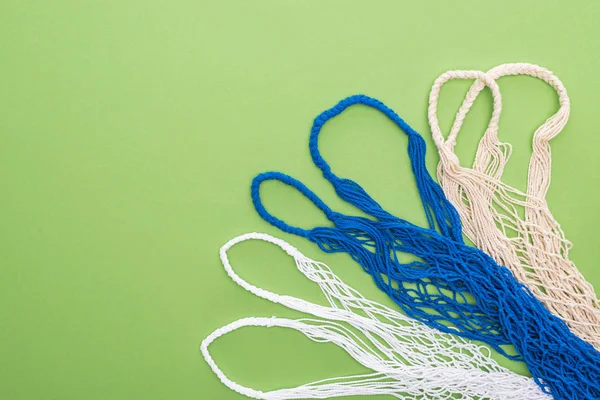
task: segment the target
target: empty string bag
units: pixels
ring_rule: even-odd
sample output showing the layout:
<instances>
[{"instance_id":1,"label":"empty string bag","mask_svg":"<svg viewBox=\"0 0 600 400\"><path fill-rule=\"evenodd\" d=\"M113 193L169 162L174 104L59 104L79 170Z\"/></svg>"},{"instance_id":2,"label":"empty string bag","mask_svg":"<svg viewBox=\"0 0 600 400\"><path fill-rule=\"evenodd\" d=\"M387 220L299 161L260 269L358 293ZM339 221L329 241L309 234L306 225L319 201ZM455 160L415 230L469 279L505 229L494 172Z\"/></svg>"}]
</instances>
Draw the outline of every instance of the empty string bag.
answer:
<instances>
[{"instance_id":1,"label":"empty string bag","mask_svg":"<svg viewBox=\"0 0 600 400\"><path fill-rule=\"evenodd\" d=\"M335 212L303 184L290 176L277 172L260 173L252 182L251 193L255 209L264 220L286 232L304 237L315 243L325 252L349 254L372 277L377 286L390 296L407 315L445 332L483 341L510 358L524 360L538 385L557 399L600 398L600 354L590 345L573 334L562 320L551 314L526 286L516 280L511 272L480 250L464 244L459 215L425 168L425 143L422 137L409 126L392 110L377 100L363 95L356 95L345 99L316 117L311 131L309 148L314 162L332 184L339 197L364 212L368 217L348 215ZM324 124L356 103L379 110L398 126L408 137L408 153L429 227L417 226L386 211L356 182L336 176L318 151L318 138ZM331 225L305 229L291 226L268 212L263 205L260 194L261 183L276 180L295 188L315 204L329 220ZM511 343L519 354L511 355L502 347ZM401 254L409 254L415 261L401 262ZM467 301L471 295L476 301Z\"/></svg>"},{"instance_id":2,"label":"empty string bag","mask_svg":"<svg viewBox=\"0 0 600 400\"><path fill-rule=\"evenodd\" d=\"M491 358L489 349L454 335L442 333L374 301L369 300L337 277L327 265L309 258L283 240L262 233L249 233L232 239L221 248L220 254L223 265L229 276L243 288L260 297L313 317L295 320L275 317L267 318L255 317L243 318L214 331L201 343L201 352L213 371L226 386L248 397L262 399L330 398L339 396L388 394L400 399L421 399L425 398L448 399L530 399L549 400L550 396L542 392L532 379L514 373L502 367ZM313 341L321 343L335 343L371 372L355 375L330 378L292 388L262 391L243 386L230 380L217 365L209 351L210 344L216 339L233 331L248 326L289 328L298 331ZM299 298L274 293L257 287L242 279L233 269L228 258L227 251L239 242L255 240L273 243L293 258L298 269L303 275L319 286L329 306L312 303Z\"/></svg>"},{"instance_id":3,"label":"empty string bag","mask_svg":"<svg viewBox=\"0 0 600 400\"><path fill-rule=\"evenodd\" d=\"M549 141L561 132L569 117L570 101L563 83L551 72L537 65L517 63L500 65L486 72L484 80L480 78L482 71L450 71L443 74L435 81L430 94L429 107L429 120L434 141L439 151L438 179L446 195L459 212L466 236L479 248L493 257L497 263L508 267L519 281L523 282L550 311L564 320L576 335L600 349L600 304L593 287L583 276L569 258L570 243L550 211L546 199L551 177L551 154ZM533 138L533 150L529 165L526 191L523 192L502 182L503 171L511 155L511 144L500 142L498 135L502 101L496 79L509 75L527 75L543 80L556 90L559 100L559 110L536 129ZM454 151L457 136L469 111L479 94L487 85L491 88L493 103L492 117L479 143L475 160L471 168L462 166ZM437 109L441 87L452 79L476 79L470 88L457 114L447 139L443 137L437 117Z\"/></svg>"}]
</instances>

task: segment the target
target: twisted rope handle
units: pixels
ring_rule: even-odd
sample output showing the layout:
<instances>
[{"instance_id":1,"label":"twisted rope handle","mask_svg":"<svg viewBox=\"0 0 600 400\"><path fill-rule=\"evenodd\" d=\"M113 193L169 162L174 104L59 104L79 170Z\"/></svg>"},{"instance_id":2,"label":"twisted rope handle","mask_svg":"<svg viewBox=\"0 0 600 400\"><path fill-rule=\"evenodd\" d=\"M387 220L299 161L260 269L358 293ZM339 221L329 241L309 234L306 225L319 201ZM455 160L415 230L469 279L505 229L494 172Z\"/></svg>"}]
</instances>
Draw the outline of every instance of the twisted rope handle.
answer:
<instances>
[{"instance_id":1,"label":"twisted rope handle","mask_svg":"<svg viewBox=\"0 0 600 400\"><path fill-rule=\"evenodd\" d=\"M363 105L377 110L381 112L399 127L403 132L409 136L418 135L409 125L392 110L379 100L365 95L353 95L342 100L333 107L323 112L316 117L313 123L310 134L309 145L310 152L314 163L322 171L325 178L331 182L343 180L331 172L331 168L321 155L318 146L318 139L324 125L329 121L353 105Z\"/></svg>"},{"instance_id":2,"label":"twisted rope handle","mask_svg":"<svg viewBox=\"0 0 600 400\"><path fill-rule=\"evenodd\" d=\"M380 111L406 134L409 140L407 151L415 178L419 194L430 229L438 227L442 235L450 237L456 240L462 240L462 234L459 217L457 213L444 196L441 189L428 173L425 163L426 144L423 138L390 108L377 99L362 95L355 95L347 97L331 108L323 112L315 118L310 134L309 147L314 164L322 171L323 175L332 185L340 198L378 220L395 219L395 217L386 211L357 183L349 179L340 178L331 171L331 167L324 159L319 151L318 140L323 127L328 121L337 116L351 106L356 105L363 105Z\"/></svg>"},{"instance_id":3,"label":"twisted rope handle","mask_svg":"<svg viewBox=\"0 0 600 400\"><path fill-rule=\"evenodd\" d=\"M493 137L497 136L499 118L502 110L502 101L499 88L495 80L482 71L470 70L458 70L454 71L448 71L439 76L435 81L430 92L428 112L428 118L431 129L433 139L440 153L451 157L451 160L458 164L458 159L454 153L454 149L458 132L464 121L466 115L470 109L481 90L486 86L491 88L493 99L493 110L492 115L484 136ZM439 123L437 115L437 109L439 100L439 96L442 86L449 81L456 79L463 79L461 80L473 79L483 87L478 91L469 91L462 104L457 114L451 131L447 139L444 139Z\"/></svg>"},{"instance_id":4,"label":"twisted rope handle","mask_svg":"<svg viewBox=\"0 0 600 400\"><path fill-rule=\"evenodd\" d=\"M411 376L405 377L406 383L390 381L393 371L386 373L378 372L324 379L295 387L263 392L237 383L228 378L214 360L208 348L216 339L244 327L281 327L295 330L312 340L318 342L330 342L345 350L360 361L360 356L366 356L368 350L357 345L361 340L352 331L340 324L324 320L308 319L296 320L274 317L249 317L243 318L217 329L202 341L200 348L202 355L214 373L224 385L238 393L251 398L270 400L322 398L357 395L393 394L400 391L393 386L399 386L405 390L411 389ZM527 380L505 372L488 373L493 376L497 382L508 381L508 385L513 385L516 389L531 393L541 400L548 400L547 396L543 395ZM420 368L415 374L422 374ZM378 384L380 380L388 384ZM465 370L457 370L462 374ZM448 370L453 371L450 366ZM482 381L482 377L477 377Z\"/></svg>"},{"instance_id":5,"label":"twisted rope handle","mask_svg":"<svg viewBox=\"0 0 600 400\"><path fill-rule=\"evenodd\" d=\"M265 172L257 175L253 180L251 186L251 195L254 206L259 215L266 221L285 232L308 238L310 231L302 228L292 226L286 223L282 220L270 214L263 205L260 195L260 188L261 184L267 181L278 181L283 183L296 189L314 204L318 208L322 211L329 220L333 222L335 218L338 214L332 211L316 194L306 187L303 183L288 175L278 172Z\"/></svg>"},{"instance_id":6,"label":"twisted rope handle","mask_svg":"<svg viewBox=\"0 0 600 400\"><path fill-rule=\"evenodd\" d=\"M220 337L243 327L252 326L266 327L277 326L284 326L289 320L278 319L274 317L270 318L260 318L251 317L240 319L222 327L216 330L203 340L201 344L200 349L204 358L212 370L218 378L224 385L238 393L251 398L260 399L271 399L268 392L267 393L244 386L237 383L228 378L218 366L212 357L208 349L211 343Z\"/></svg>"},{"instance_id":7,"label":"twisted rope handle","mask_svg":"<svg viewBox=\"0 0 600 400\"><path fill-rule=\"evenodd\" d=\"M279 247L295 259L299 257L304 257L299 251L288 243L282 240L266 234L252 232L233 238L221 247L220 252L220 258L225 270L231 279L243 288L259 297L269 300L275 303L281 303L281 296L277 294L255 286L249 283L238 275L233 269L228 258L227 251L238 243L250 240L257 240L272 243Z\"/></svg>"},{"instance_id":8,"label":"twisted rope handle","mask_svg":"<svg viewBox=\"0 0 600 400\"><path fill-rule=\"evenodd\" d=\"M267 234L252 232L233 238L221 247L220 252L220 258L223 266L229 277L236 283L243 288L259 297L270 301L274 303L283 305L291 309L313 315L319 317L325 317L338 320L351 319L352 315L342 311L333 314L331 307L326 307L298 298L292 296L282 295L263 289L251 284L239 276L234 270L230 263L227 252L232 247L241 242L252 240L262 241L272 243L280 248L293 258L299 271L309 279L318 284L324 291L324 293L329 300L328 294L324 288L322 280L318 280L312 275L310 270L302 268L302 264L306 262L310 263L314 261L306 257L297 249L290 244L282 240Z\"/></svg>"},{"instance_id":9,"label":"twisted rope handle","mask_svg":"<svg viewBox=\"0 0 600 400\"><path fill-rule=\"evenodd\" d=\"M533 153L530 160L530 177L535 179L528 179L528 195L544 198L550 183L544 176L549 176L551 165L547 162L550 150L546 143L562 131L568 120L570 109L570 100L564 85L557 76L547 69L538 65L526 63L507 63L495 67L486 72L478 71L449 71L441 75L435 82L430 93L429 106L429 121L434 141L439 151L455 163L459 163L454 151L457 136L467 115L479 94L487 86L491 88L493 99L493 110L491 119L478 147L473 169L500 180L502 172L511 152L510 144L500 142L498 138L499 118L501 111L501 97L498 86L495 80L505 76L528 75L539 79L547 83L557 92L560 106L558 111L544 122L535 132L533 138ZM441 87L451 79L476 79L469 89L454 120L448 139L444 141L437 117L437 108ZM492 158L494 163L490 165Z\"/></svg>"}]
</instances>

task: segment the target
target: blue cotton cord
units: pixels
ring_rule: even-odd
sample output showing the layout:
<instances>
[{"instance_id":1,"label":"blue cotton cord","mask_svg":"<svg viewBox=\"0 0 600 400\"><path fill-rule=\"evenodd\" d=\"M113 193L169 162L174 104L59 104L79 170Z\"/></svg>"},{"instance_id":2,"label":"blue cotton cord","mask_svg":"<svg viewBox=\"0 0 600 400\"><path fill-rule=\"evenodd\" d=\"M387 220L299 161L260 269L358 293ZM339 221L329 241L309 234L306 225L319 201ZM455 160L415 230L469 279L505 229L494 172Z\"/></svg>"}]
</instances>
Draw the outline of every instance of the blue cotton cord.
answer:
<instances>
[{"instance_id":1,"label":"blue cotton cord","mask_svg":"<svg viewBox=\"0 0 600 400\"><path fill-rule=\"evenodd\" d=\"M314 242L325 252L343 252L348 254L370 274L379 288L390 296L406 314L444 332L454 333L470 339L481 340L510 359L524 359L538 386L558 399L600 399L600 353L590 345L571 333L564 322L550 313L524 285L518 282L507 268L498 265L485 253L464 243L458 215L427 171L425 164L425 144L422 138L380 101L359 94L345 99L316 118L311 134L310 149L315 163L323 172L324 177L330 181L341 198L375 218L372 219L335 213L300 182L286 175L273 172L257 176L252 185L252 196L255 206L262 218L285 231L305 237ZM355 182L337 177L318 152L318 134L325 123L353 104L363 104L381 111L409 135L408 153L430 228L418 227L387 212ZM308 230L291 227L268 213L261 204L259 193L260 182L273 177L298 189L325 213L334 226L318 227ZM513 343L520 356L511 356L500 346ZM412 254L417 260L407 263L400 262L398 253ZM477 299L474 305L466 301L468 294Z\"/></svg>"}]
</instances>

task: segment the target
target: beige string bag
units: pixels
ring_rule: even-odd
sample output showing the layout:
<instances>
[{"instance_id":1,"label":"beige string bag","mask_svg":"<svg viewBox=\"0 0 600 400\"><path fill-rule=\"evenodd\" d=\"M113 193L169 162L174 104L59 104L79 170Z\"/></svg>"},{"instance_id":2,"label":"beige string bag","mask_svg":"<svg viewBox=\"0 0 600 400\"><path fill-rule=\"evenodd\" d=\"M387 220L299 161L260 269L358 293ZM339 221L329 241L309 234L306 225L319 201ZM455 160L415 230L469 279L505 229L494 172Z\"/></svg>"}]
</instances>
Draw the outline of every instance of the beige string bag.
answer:
<instances>
[{"instance_id":1,"label":"beige string bag","mask_svg":"<svg viewBox=\"0 0 600 400\"><path fill-rule=\"evenodd\" d=\"M501 64L488 71L448 71L436 79L430 93L428 116L433 138L439 152L438 179L446 195L459 212L466 236L479 248L510 269L518 280L526 284L553 314L562 318L574 333L600 350L600 304L592 286L569 259L568 253L572 246L550 211L545 198L550 184L551 168L551 153L549 141L563 129L569 117L570 101L564 85L551 71L537 65L522 63ZM528 171L527 188L525 193L502 182L502 172L511 155L511 144L499 142L498 133L502 102L496 79L510 75L527 75L543 80L555 89L559 97L560 109L536 130L533 137L533 150ZM472 168L462 167L454 151L456 139L466 116L477 97L486 86L490 87L493 98L493 110L490 122L479 144ZM441 87L451 79L475 79L457 114L447 140L442 135L437 117L437 106Z\"/></svg>"}]
</instances>

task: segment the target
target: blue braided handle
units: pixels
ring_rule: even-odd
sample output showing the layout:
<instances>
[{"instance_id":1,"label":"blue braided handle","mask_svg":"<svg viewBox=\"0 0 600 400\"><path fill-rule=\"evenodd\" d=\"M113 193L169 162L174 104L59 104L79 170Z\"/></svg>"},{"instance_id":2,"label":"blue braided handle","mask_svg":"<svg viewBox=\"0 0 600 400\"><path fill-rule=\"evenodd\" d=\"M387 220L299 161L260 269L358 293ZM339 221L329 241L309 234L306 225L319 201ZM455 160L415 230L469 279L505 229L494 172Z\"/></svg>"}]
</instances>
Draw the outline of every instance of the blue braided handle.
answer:
<instances>
[{"instance_id":1,"label":"blue braided handle","mask_svg":"<svg viewBox=\"0 0 600 400\"><path fill-rule=\"evenodd\" d=\"M353 105L361 104L379 110L384 114L398 126L404 132L409 136L415 135L419 137L421 136L415 131L401 118L391 109L377 99L364 95L359 94L350 96L342 100L336 105L328 110L324 111L315 118L311 131L309 142L310 153L316 166L321 169L327 180L334 181L342 180L333 173L329 165L323 158L318 149L318 137L322 128L326 122L340 114L348 108Z\"/></svg>"},{"instance_id":2,"label":"blue braided handle","mask_svg":"<svg viewBox=\"0 0 600 400\"><path fill-rule=\"evenodd\" d=\"M271 214L265 209L260 196L260 185L266 181L278 181L283 183L296 189L313 203L318 208L322 211L329 220L333 222L335 218L338 214L333 211L313 192L302 183L291 176L278 172L265 172L259 174L252 180L251 189L251 195L254 207L260 216L267 222L280 229L285 232L297 235L303 237L308 237L310 231L302 228L292 226Z\"/></svg>"},{"instance_id":3,"label":"blue braided handle","mask_svg":"<svg viewBox=\"0 0 600 400\"><path fill-rule=\"evenodd\" d=\"M435 230L437 225L443 235L462 242L462 230L459 217L457 212L444 195L442 190L429 174L425 164L426 143L422 137L390 108L377 99L361 94L347 97L330 109L324 111L315 118L310 134L309 147L314 164L322 171L324 177L330 181L339 197L371 216L381 220L395 217L385 210L355 182L349 179L340 178L333 173L330 166L321 155L318 146L318 138L325 123L340 114L352 105L364 105L380 111L399 127L409 137L408 154L428 223L430 228Z\"/></svg>"}]
</instances>

